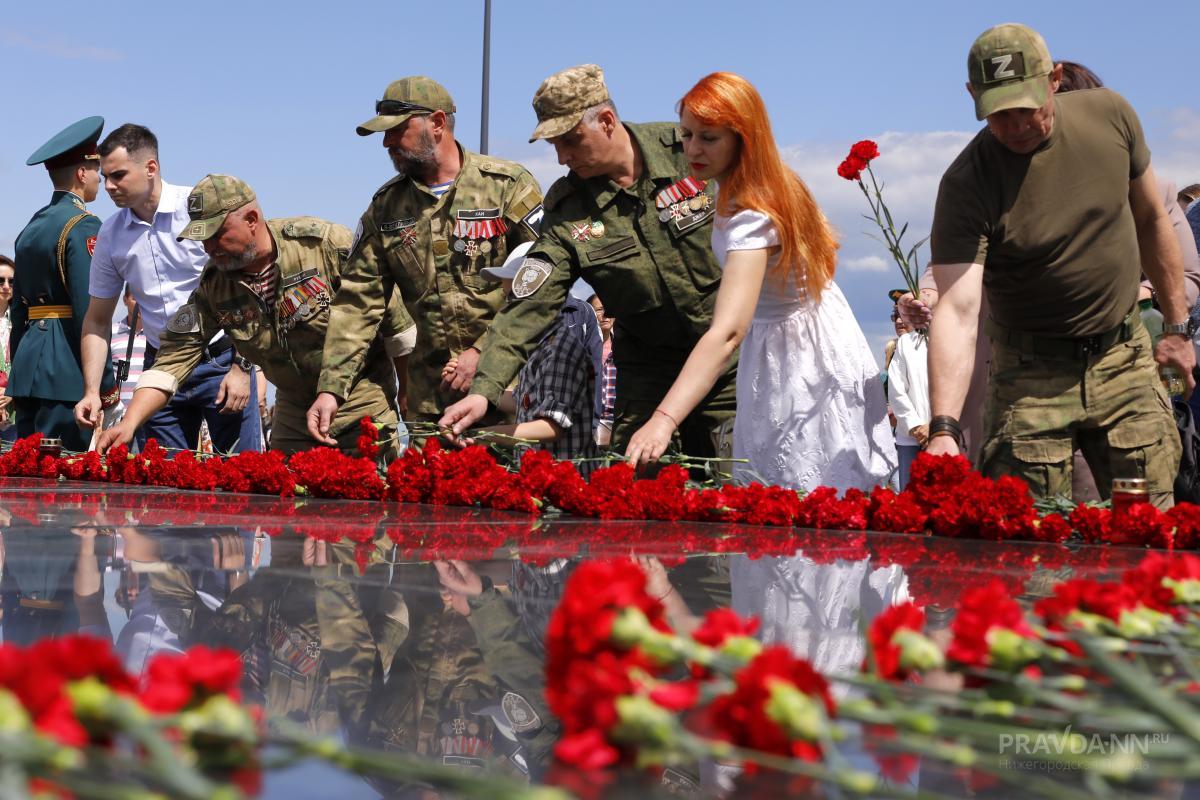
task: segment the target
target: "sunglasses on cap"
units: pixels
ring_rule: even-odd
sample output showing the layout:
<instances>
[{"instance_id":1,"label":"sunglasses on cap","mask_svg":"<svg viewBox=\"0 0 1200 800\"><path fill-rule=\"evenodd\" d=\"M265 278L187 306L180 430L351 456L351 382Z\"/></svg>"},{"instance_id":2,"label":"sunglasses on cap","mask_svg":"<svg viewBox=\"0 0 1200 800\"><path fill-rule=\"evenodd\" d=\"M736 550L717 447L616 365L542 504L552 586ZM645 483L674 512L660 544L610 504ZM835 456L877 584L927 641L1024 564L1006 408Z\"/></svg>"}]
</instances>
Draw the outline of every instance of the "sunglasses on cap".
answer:
<instances>
[{"instance_id":1,"label":"sunglasses on cap","mask_svg":"<svg viewBox=\"0 0 1200 800\"><path fill-rule=\"evenodd\" d=\"M424 106L397 100L389 100L385 99L376 101L375 109L376 113L380 115L395 116L412 112L417 112L434 113L435 109Z\"/></svg>"}]
</instances>

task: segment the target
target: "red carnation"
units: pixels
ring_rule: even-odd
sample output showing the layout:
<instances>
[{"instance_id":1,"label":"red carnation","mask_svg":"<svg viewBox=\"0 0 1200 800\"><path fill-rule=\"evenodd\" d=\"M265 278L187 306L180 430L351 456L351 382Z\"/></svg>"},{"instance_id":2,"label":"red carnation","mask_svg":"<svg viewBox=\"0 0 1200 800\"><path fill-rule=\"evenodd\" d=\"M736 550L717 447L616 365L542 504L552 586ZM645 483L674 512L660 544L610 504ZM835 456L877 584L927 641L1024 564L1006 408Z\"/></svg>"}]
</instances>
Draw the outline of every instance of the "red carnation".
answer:
<instances>
[{"instance_id":1,"label":"red carnation","mask_svg":"<svg viewBox=\"0 0 1200 800\"><path fill-rule=\"evenodd\" d=\"M752 661L734 675L735 689L730 693L717 697L709 706L709 720L718 735L736 745L810 761L821 759L821 749L818 743L807 738L794 737L768 714L768 705L777 689L796 690L816 701L828 717L834 717L836 710L827 682L808 662L793 656L786 647L775 645L766 648Z\"/></svg>"},{"instance_id":2,"label":"red carnation","mask_svg":"<svg viewBox=\"0 0 1200 800\"><path fill-rule=\"evenodd\" d=\"M851 156L862 160L868 162L879 156L879 151L875 142L870 140L863 140L852 145L850 152Z\"/></svg>"},{"instance_id":3,"label":"red carnation","mask_svg":"<svg viewBox=\"0 0 1200 800\"><path fill-rule=\"evenodd\" d=\"M902 650L893 640L898 631L905 630L921 633L925 625L925 615L922 609L910 601L889 607L875 619L869 627L868 634L876 674L886 680L906 680L910 672L901 666ZM864 662L864 669L868 666Z\"/></svg>"},{"instance_id":4,"label":"red carnation","mask_svg":"<svg viewBox=\"0 0 1200 800\"><path fill-rule=\"evenodd\" d=\"M846 158L837 168L837 174L847 180L859 180L863 169L867 168L867 162L852 155Z\"/></svg>"},{"instance_id":5,"label":"red carnation","mask_svg":"<svg viewBox=\"0 0 1200 800\"><path fill-rule=\"evenodd\" d=\"M965 592L962 598L959 612L952 626L954 638L947 652L948 658L961 664L972 667L1016 668L1029 659L1019 640L1036 639L1035 634L1025 621L1021 608L1010 596L1003 583L994 579L987 585ZM1003 643L998 647L993 646L997 633L1005 634Z\"/></svg>"}]
</instances>

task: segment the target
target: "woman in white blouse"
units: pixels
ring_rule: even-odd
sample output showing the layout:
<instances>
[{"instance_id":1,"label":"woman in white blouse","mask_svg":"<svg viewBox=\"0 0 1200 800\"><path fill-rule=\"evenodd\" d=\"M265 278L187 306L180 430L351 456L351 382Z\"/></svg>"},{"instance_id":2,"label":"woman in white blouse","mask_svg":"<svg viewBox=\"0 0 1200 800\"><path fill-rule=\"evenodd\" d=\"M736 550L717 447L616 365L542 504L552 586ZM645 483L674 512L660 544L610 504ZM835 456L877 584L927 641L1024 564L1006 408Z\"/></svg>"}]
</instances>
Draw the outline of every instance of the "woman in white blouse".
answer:
<instances>
[{"instance_id":1,"label":"woman in white blouse","mask_svg":"<svg viewBox=\"0 0 1200 800\"><path fill-rule=\"evenodd\" d=\"M625 453L636 466L653 462L665 452L675 428L712 387L727 359L740 347L733 456L749 461L734 468L737 478L807 490L823 485L867 490L886 481L897 463L878 366L845 298L833 281L837 240L806 185L780 158L762 99L750 83L731 73L714 73L701 80L680 102L681 135L694 178L719 181L717 212L713 227L713 249L724 270L711 328L702 337L652 418L632 438Z\"/></svg>"}]
</instances>

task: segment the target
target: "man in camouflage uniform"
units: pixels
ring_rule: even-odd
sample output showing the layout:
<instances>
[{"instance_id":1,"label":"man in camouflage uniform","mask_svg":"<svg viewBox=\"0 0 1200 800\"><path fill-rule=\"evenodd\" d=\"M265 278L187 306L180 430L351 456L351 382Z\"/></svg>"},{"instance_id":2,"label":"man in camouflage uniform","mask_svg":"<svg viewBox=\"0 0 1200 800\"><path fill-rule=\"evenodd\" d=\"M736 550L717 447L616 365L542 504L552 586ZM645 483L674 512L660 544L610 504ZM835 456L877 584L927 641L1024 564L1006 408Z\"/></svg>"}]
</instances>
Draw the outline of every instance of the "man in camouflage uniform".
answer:
<instances>
[{"instance_id":1,"label":"man in camouflage uniform","mask_svg":"<svg viewBox=\"0 0 1200 800\"><path fill-rule=\"evenodd\" d=\"M444 406L470 387L491 321L505 300L503 288L479 275L482 268L502 265L511 248L536 238L542 210L540 189L531 174L519 164L466 151L453 137L455 104L445 88L427 77L416 76L392 82L376 106L377 115L356 129L361 136L385 131L383 142L399 175L378 190L361 220L331 318L332 335L327 338L318 397L309 416L310 433L323 441L329 420L346 397L351 379L360 369L388 299L397 289L418 327L417 344L409 363L406 417L432 422ZM443 370L453 359L455 367L443 380Z\"/></svg>"},{"instance_id":2,"label":"man in camouflage uniform","mask_svg":"<svg viewBox=\"0 0 1200 800\"><path fill-rule=\"evenodd\" d=\"M232 176L208 175L188 195L188 210L192 221L179 237L202 241L210 259L197 288L168 324L154 368L142 373L132 403L121 423L101 436L100 450L131 439L138 426L168 400L199 362L205 345L219 329L232 337L239 355L258 365L278 390L270 447L288 454L311 447L303 416L316 393L322 351L331 322L331 304L339 286L352 236L346 228L310 216L265 220L251 188ZM355 446L360 418L370 416L381 428L381 442L393 437L398 420L394 405L395 373L404 370L404 358L412 350L415 327L397 298L384 309L382 328L363 344L364 357L346 381L345 400L330 429L330 442L350 452Z\"/></svg>"},{"instance_id":3,"label":"man in camouflage uniform","mask_svg":"<svg viewBox=\"0 0 1200 800\"><path fill-rule=\"evenodd\" d=\"M598 65L580 65L552 75L537 90L533 102L539 123L530 140L548 139L571 172L553 185L547 195L541 234L514 279L513 298L495 321L469 396L448 409L440 422L461 434L495 404L555 317L574 281L583 277L616 321L613 350L618 375L613 447L622 452L629 438L650 416L675 379L696 342L710 325L721 273L711 249L711 224L715 211L715 186L692 180L675 123L632 124L620 122ZM737 360L732 357L709 394L678 427L684 453L697 456L715 456L720 429L727 429L735 410L734 380Z\"/></svg>"}]
</instances>

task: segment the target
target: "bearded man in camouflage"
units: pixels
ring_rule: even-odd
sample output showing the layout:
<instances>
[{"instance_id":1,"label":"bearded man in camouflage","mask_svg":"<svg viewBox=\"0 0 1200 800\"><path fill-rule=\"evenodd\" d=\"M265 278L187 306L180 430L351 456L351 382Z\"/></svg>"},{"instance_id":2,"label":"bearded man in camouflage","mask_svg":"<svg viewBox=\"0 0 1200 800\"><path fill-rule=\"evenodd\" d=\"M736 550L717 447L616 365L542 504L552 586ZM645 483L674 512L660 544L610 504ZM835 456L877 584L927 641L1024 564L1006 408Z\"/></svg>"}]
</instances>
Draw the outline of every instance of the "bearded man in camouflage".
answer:
<instances>
[{"instance_id":1,"label":"bearded man in camouflage","mask_svg":"<svg viewBox=\"0 0 1200 800\"><path fill-rule=\"evenodd\" d=\"M533 176L520 164L468 151L453 138L455 104L445 88L428 77L414 76L392 82L376 105L376 115L356 129L361 136L384 131L383 144L399 174L378 190L360 221L331 316L318 395L307 416L309 433L317 440L328 442L328 426L346 396L351 379L360 370L392 292L398 292L417 326L417 343L410 359L402 411L408 420L435 421L444 407L470 389L478 359L492 321L506 299L502 286L479 275L482 268L502 265L511 249L538 236L543 197Z\"/></svg>"}]
</instances>

